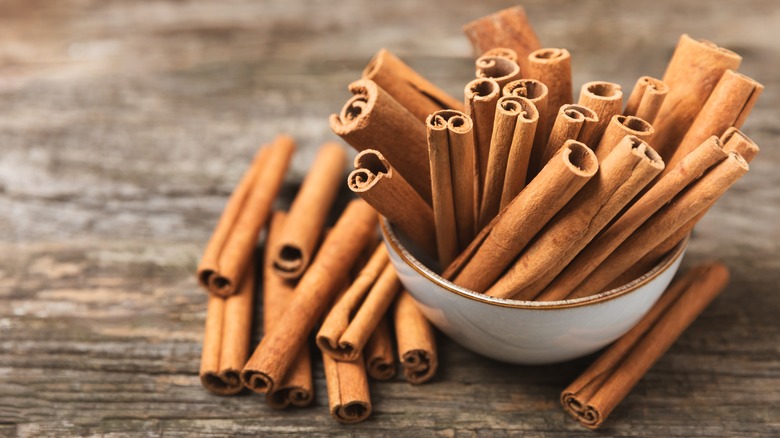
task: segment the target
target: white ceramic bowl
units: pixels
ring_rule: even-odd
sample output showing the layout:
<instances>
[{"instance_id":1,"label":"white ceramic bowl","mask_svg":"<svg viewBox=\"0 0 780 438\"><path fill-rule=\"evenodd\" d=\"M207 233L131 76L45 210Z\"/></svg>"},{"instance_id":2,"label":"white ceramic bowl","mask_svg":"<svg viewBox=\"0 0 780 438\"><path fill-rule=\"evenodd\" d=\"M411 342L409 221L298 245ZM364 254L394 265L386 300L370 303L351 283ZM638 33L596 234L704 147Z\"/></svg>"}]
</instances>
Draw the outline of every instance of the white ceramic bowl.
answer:
<instances>
[{"instance_id":1,"label":"white ceramic bowl","mask_svg":"<svg viewBox=\"0 0 780 438\"><path fill-rule=\"evenodd\" d=\"M543 302L525 301L495 298L460 287L436 274L421 261L425 259L384 217L381 222L382 233L392 262L402 283L419 304L422 312L437 327L456 342L477 353L502 361L521 364L544 364L564 361L583 356L600 349L626 333L650 309L667 287L678 268L688 243L687 238L654 268L642 277L626 285L594 296L569 300Z\"/></svg>"}]
</instances>

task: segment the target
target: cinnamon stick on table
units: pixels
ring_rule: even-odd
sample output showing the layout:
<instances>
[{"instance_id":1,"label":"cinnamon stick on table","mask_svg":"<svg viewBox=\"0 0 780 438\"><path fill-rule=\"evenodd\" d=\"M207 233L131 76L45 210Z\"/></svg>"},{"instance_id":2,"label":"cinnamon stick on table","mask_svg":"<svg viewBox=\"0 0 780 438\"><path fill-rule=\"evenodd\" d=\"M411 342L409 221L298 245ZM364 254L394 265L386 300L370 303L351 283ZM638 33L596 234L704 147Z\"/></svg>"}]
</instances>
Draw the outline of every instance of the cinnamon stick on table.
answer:
<instances>
[{"instance_id":1,"label":"cinnamon stick on table","mask_svg":"<svg viewBox=\"0 0 780 438\"><path fill-rule=\"evenodd\" d=\"M273 255L286 226L289 216L286 212L275 212L271 219L265 244L265 255L263 275L263 313L264 333L270 332L274 326L280 323L280 319L289 302L293 297L295 283L280 276L274 266ZM313 389L310 350L308 342L304 342L283 380L271 391L266 393L266 402L275 409L283 409L291 405L302 407L307 406L313 401Z\"/></svg>"},{"instance_id":2,"label":"cinnamon stick on table","mask_svg":"<svg viewBox=\"0 0 780 438\"><path fill-rule=\"evenodd\" d=\"M390 265L386 248L380 245L375 251L370 260L345 292L339 296L325 318L316 337L316 343L322 352L339 360L351 361L356 360L392 302L400 287L394 268Z\"/></svg>"},{"instance_id":3,"label":"cinnamon stick on table","mask_svg":"<svg viewBox=\"0 0 780 438\"><path fill-rule=\"evenodd\" d=\"M587 370L562 392L560 400L564 410L584 426L593 429L598 428L652 366L669 348L686 329L725 287L729 279L728 269L722 263L712 262L694 267L676 280L647 314L627 333L604 352Z\"/></svg>"},{"instance_id":4,"label":"cinnamon stick on table","mask_svg":"<svg viewBox=\"0 0 780 438\"><path fill-rule=\"evenodd\" d=\"M377 214L368 204L358 200L349 204L321 246L314 260L296 287L293 298L289 303L279 322L265 336L242 371L242 380L247 387L256 392L272 392L291 368L296 356L316 322L323 314L339 289L347 280L350 271L364 247L374 238L377 222Z\"/></svg>"},{"instance_id":5,"label":"cinnamon stick on table","mask_svg":"<svg viewBox=\"0 0 780 438\"><path fill-rule=\"evenodd\" d=\"M398 348L398 354L402 364L404 377L409 383L420 384L428 381L434 376L438 365L437 351L433 329L428 321L418 308L416 303L408 292L402 291L398 296L395 303L393 316Z\"/></svg>"},{"instance_id":6,"label":"cinnamon stick on table","mask_svg":"<svg viewBox=\"0 0 780 438\"><path fill-rule=\"evenodd\" d=\"M516 81L511 82L504 86L502 92L505 97L511 95L529 99L535 106L539 115L531 154L528 167L526 182L530 181L542 167L540 163L547 144L549 133L548 124L551 128L553 121L546 118L548 114L548 89L546 85L538 80L530 79L521 79Z\"/></svg>"},{"instance_id":7,"label":"cinnamon stick on table","mask_svg":"<svg viewBox=\"0 0 780 438\"><path fill-rule=\"evenodd\" d=\"M377 380L389 380L395 375L396 371L395 356L393 350L392 339L387 314L381 320L365 347L364 356L368 375Z\"/></svg>"},{"instance_id":8,"label":"cinnamon stick on table","mask_svg":"<svg viewBox=\"0 0 780 438\"><path fill-rule=\"evenodd\" d=\"M462 104L457 100L430 82L386 49L381 49L371 60L362 73L362 78L372 80L379 86L416 117L419 121L424 122L430 113L443 109L451 109L462 110Z\"/></svg>"},{"instance_id":9,"label":"cinnamon stick on table","mask_svg":"<svg viewBox=\"0 0 780 438\"><path fill-rule=\"evenodd\" d=\"M595 150L597 157L602 161L626 135L631 135L640 139L650 144L655 131L652 125L646 121L636 116L615 115L611 118L603 135Z\"/></svg>"},{"instance_id":10,"label":"cinnamon stick on table","mask_svg":"<svg viewBox=\"0 0 780 438\"><path fill-rule=\"evenodd\" d=\"M485 227L469 246L442 274L444 278L451 279L460 286L480 292L487 290L546 224L597 172L598 163L594 153L583 144L570 139L520 194L509 203L489 225Z\"/></svg>"},{"instance_id":11,"label":"cinnamon stick on table","mask_svg":"<svg viewBox=\"0 0 780 438\"><path fill-rule=\"evenodd\" d=\"M525 300L532 299L548 285L555 277L627 204L647 184L663 169L663 163L658 155L644 142L635 137L627 136L600 165L599 171L574 199L563 208L539 234L501 278L486 291L487 295Z\"/></svg>"},{"instance_id":12,"label":"cinnamon stick on table","mask_svg":"<svg viewBox=\"0 0 780 438\"><path fill-rule=\"evenodd\" d=\"M565 142L569 140L575 140L583 143L587 145L592 145L592 140L597 130L599 121L598 116L594 111L589 108L579 105L567 104L561 106L554 121L552 130L540 162L540 166L545 165L550 158L555 155Z\"/></svg>"},{"instance_id":13,"label":"cinnamon stick on table","mask_svg":"<svg viewBox=\"0 0 780 438\"><path fill-rule=\"evenodd\" d=\"M741 57L735 53L704 40L695 40L684 33L680 38L674 53L667 66L663 81L670 89L653 124L657 133L653 141L653 146L666 162L673 154L675 149L686 133L723 73L728 69L736 70L741 62Z\"/></svg>"},{"instance_id":14,"label":"cinnamon stick on table","mask_svg":"<svg viewBox=\"0 0 780 438\"><path fill-rule=\"evenodd\" d=\"M357 154L354 161L355 170L349 174L347 183L350 190L358 195L373 207L379 213L387 218L410 239L425 252L432 256L437 255L436 234L434 227L433 210L408 183L403 177L379 151L367 149Z\"/></svg>"},{"instance_id":15,"label":"cinnamon stick on table","mask_svg":"<svg viewBox=\"0 0 780 438\"><path fill-rule=\"evenodd\" d=\"M545 84L548 89L547 112L539 115L545 122L545 132L543 137L547 139L553 126L553 121L562 105L573 103L571 56L567 49L543 48L528 54L528 66L524 73L525 78L538 80Z\"/></svg>"},{"instance_id":16,"label":"cinnamon stick on table","mask_svg":"<svg viewBox=\"0 0 780 438\"><path fill-rule=\"evenodd\" d=\"M635 231L598 266L567 298L578 298L592 295L600 292L616 278L625 272L655 247L688 223L693 218L713 204L732 185L749 170L749 165L737 152L729 152L729 156L713 167L686 190L661 209Z\"/></svg>"},{"instance_id":17,"label":"cinnamon stick on table","mask_svg":"<svg viewBox=\"0 0 780 438\"><path fill-rule=\"evenodd\" d=\"M637 201L619 218L588 244L585 248L555 279L537 299L550 301L564 299L623 242L638 228L655 213L713 166L724 159L727 155L717 137L713 136L691 152L670 172L665 175Z\"/></svg>"},{"instance_id":18,"label":"cinnamon stick on table","mask_svg":"<svg viewBox=\"0 0 780 438\"><path fill-rule=\"evenodd\" d=\"M213 294L209 294L200 370L199 374L202 385L210 392L221 395L231 395L239 393L244 387L240 378L240 372L247 360L251 334L254 297L255 273L250 260L250 266L241 282L238 293L224 298Z\"/></svg>"},{"instance_id":19,"label":"cinnamon stick on table","mask_svg":"<svg viewBox=\"0 0 780 438\"><path fill-rule=\"evenodd\" d=\"M340 113L331 115L329 121L332 131L341 137L356 150L375 149L382 153L427 203L431 204L431 184L424 124L373 81L364 79L349 84L349 89L354 96L346 102Z\"/></svg>"},{"instance_id":20,"label":"cinnamon stick on table","mask_svg":"<svg viewBox=\"0 0 780 438\"><path fill-rule=\"evenodd\" d=\"M478 78L468 83L464 89L466 114L472 119L477 162L478 166L478 188L480 195L485 184L491 143L491 139L498 101L501 97L501 87L495 80L487 78Z\"/></svg>"},{"instance_id":21,"label":"cinnamon stick on table","mask_svg":"<svg viewBox=\"0 0 780 438\"><path fill-rule=\"evenodd\" d=\"M262 147L256 155L250 168L244 175L231 196L207 245L198 267L197 276L200 284L210 292L222 296L229 296L237 291L238 283L249 266L259 233L269 216L273 202L282 184L285 173L295 148L293 140L289 136L279 135L271 145Z\"/></svg>"},{"instance_id":22,"label":"cinnamon stick on table","mask_svg":"<svg viewBox=\"0 0 780 438\"><path fill-rule=\"evenodd\" d=\"M333 418L341 423L352 424L364 421L370 416L372 409L365 365L361 354L355 362L338 361L327 355L323 355L323 362L327 387L330 413Z\"/></svg>"},{"instance_id":23,"label":"cinnamon stick on table","mask_svg":"<svg viewBox=\"0 0 780 438\"><path fill-rule=\"evenodd\" d=\"M642 76L637 81L631 94L628 99L623 114L627 116L635 116L644 120L651 124L653 123L669 91L669 87L661 80L648 76Z\"/></svg>"},{"instance_id":24,"label":"cinnamon stick on table","mask_svg":"<svg viewBox=\"0 0 780 438\"><path fill-rule=\"evenodd\" d=\"M471 42L476 52L480 55L491 49L499 47L512 49L516 53L523 72L527 71L527 56L533 51L539 49L541 45L530 23L522 6L515 6L478 19L466 24L462 29Z\"/></svg>"},{"instance_id":25,"label":"cinnamon stick on table","mask_svg":"<svg viewBox=\"0 0 780 438\"><path fill-rule=\"evenodd\" d=\"M597 143L601 138L610 121L614 115L620 114L622 107L622 101L623 93L620 85L614 83L602 81L592 81L584 84L581 88L578 104L594 111L598 117L598 121L594 132L591 137L592 143Z\"/></svg>"},{"instance_id":26,"label":"cinnamon stick on table","mask_svg":"<svg viewBox=\"0 0 780 438\"><path fill-rule=\"evenodd\" d=\"M481 199L478 228L482 229L495 217L500 209L511 201L524 187L539 115L537 110L531 101L521 97L507 96L500 99L495 112L495 118L489 151L485 182Z\"/></svg>"},{"instance_id":27,"label":"cinnamon stick on table","mask_svg":"<svg viewBox=\"0 0 780 438\"><path fill-rule=\"evenodd\" d=\"M325 222L338 193L346 159L346 155L341 146L335 143L326 143L319 151L312 166L292 204L280 236L270 256L277 274L288 279L296 279L300 277L308 265L322 234Z\"/></svg>"}]
</instances>

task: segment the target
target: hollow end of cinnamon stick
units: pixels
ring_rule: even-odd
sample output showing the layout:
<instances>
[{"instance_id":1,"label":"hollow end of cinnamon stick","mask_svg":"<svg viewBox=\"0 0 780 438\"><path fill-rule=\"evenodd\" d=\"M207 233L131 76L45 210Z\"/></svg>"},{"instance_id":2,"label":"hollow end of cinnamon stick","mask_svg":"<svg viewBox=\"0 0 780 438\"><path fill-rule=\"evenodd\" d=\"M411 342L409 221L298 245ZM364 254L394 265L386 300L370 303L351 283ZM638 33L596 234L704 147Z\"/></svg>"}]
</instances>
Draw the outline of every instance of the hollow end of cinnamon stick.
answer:
<instances>
[{"instance_id":1,"label":"hollow end of cinnamon stick","mask_svg":"<svg viewBox=\"0 0 780 438\"><path fill-rule=\"evenodd\" d=\"M462 112L455 110L442 110L431 114L426 121L426 124L430 129L439 130L449 129L457 133L467 133L472 130L473 124L472 119Z\"/></svg>"},{"instance_id":2,"label":"hollow end of cinnamon stick","mask_svg":"<svg viewBox=\"0 0 780 438\"><path fill-rule=\"evenodd\" d=\"M354 162L356 169L348 177L348 185L351 190L357 193L364 192L370 189L380 178L387 177L392 177L393 168L381 153L375 150L368 149L359 153L356 157Z\"/></svg>"},{"instance_id":3,"label":"hollow end of cinnamon stick","mask_svg":"<svg viewBox=\"0 0 780 438\"><path fill-rule=\"evenodd\" d=\"M353 95L344 105L338 114L334 114L330 116L330 124L331 128L336 134L341 136L358 129L368 123L366 117L371 111L376 102L378 92L376 83L369 80L359 80L350 84L348 88Z\"/></svg>"},{"instance_id":4,"label":"hollow end of cinnamon stick","mask_svg":"<svg viewBox=\"0 0 780 438\"><path fill-rule=\"evenodd\" d=\"M468 83L465 88L465 96L466 100L478 100L489 101L497 98L501 92L501 88L497 82L490 78L478 78Z\"/></svg>"},{"instance_id":5,"label":"hollow end of cinnamon stick","mask_svg":"<svg viewBox=\"0 0 780 438\"><path fill-rule=\"evenodd\" d=\"M425 350L410 350L405 352L402 358L405 379L412 384L421 384L426 382L432 378L436 371L437 367L436 357L430 354Z\"/></svg>"},{"instance_id":6,"label":"hollow end of cinnamon stick","mask_svg":"<svg viewBox=\"0 0 780 438\"><path fill-rule=\"evenodd\" d=\"M272 392L274 388L274 383L272 378L263 372L255 370L245 370L241 372L241 380L247 388L255 392L262 393Z\"/></svg>"},{"instance_id":7,"label":"hollow end of cinnamon stick","mask_svg":"<svg viewBox=\"0 0 780 438\"><path fill-rule=\"evenodd\" d=\"M503 88L502 92L503 96L513 96L524 97L534 102L548 94L548 89L546 85L540 81L532 79L521 79L507 83Z\"/></svg>"},{"instance_id":8,"label":"hollow end of cinnamon stick","mask_svg":"<svg viewBox=\"0 0 780 438\"><path fill-rule=\"evenodd\" d=\"M239 393L244 388L240 376L240 370L232 370L228 369L219 373L211 372L207 372L200 375L200 379L203 386L212 393L219 395L233 395Z\"/></svg>"},{"instance_id":9,"label":"hollow end of cinnamon stick","mask_svg":"<svg viewBox=\"0 0 780 438\"><path fill-rule=\"evenodd\" d=\"M613 116L616 122L624 127L625 131L629 134L636 136L643 136L652 135L654 128L650 123L638 117L634 116L617 115Z\"/></svg>"},{"instance_id":10,"label":"hollow end of cinnamon stick","mask_svg":"<svg viewBox=\"0 0 780 438\"><path fill-rule=\"evenodd\" d=\"M561 158L564 162L566 166L572 169L573 173L586 177L592 177L597 171L599 167L598 159L593 151L583 143L573 140L568 140L562 148Z\"/></svg>"},{"instance_id":11,"label":"hollow end of cinnamon stick","mask_svg":"<svg viewBox=\"0 0 780 438\"><path fill-rule=\"evenodd\" d=\"M581 93L591 99L600 100L615 100L622 99L622 89L620 85L614 83L602 81L592 81L594 82L589 82L583 85Z\"/></svg>"},{"instance_id":12,"label":"hollow end of cinnamon stick","mask_svg":"<svg viewBox=\"0 0 780 438\"><path fill-rule=\"evenodd\" d=\"M396 370L394 364L385 362L382 358L377 357L366 361L367 370L368 374L373 378L377 380L387 380L391 378L395 375Z\"/></svg>"},{"instance_id":13,"label":"hollow end of cinnamon stick","mask_svg":"<svg viewBox=\"0 0 780 438\"><path fill-rule=\"evenodd\" d=\"M482 56L475 61L476 69L476 76L479 78L490 78L495 80L496 82L505 84L510 81L517 79L521 73L519 65L514 61L508 58L496 56Z\"/></svg>"},{"instance_id":14,"label":"hollow end of cinnamon stick","mask_svg":"<svg viewBox=\"0 0 780 438\"><path fill-rule=\"evenodd\" d=\"M555 48L542 48L537 50L530 53L528 58L536 62L544 63L557 62L564 59L569 58L571 55L567 49Z\"/></svg>"},{"instance_id":15,"label":"hollow end of cinnamon stick","mask_svg":"<svg viewBox=\"0 0 780 438\"><path fill-rule=\"evenodd\" d=\"M593 430L597 429L602 422L601 415L596 409L588 405L584 405L577 399L576 394L570 393L564 393L561 397L561 403L567 413L581 424L586 427Z\"/></svg>"},{"instance_id":16,"label":"hollow end of cinnamon stick","mask_svg":"<svg viewBox=\"0 0 780 438\"><path fill-rule=\"evenodd\" d=\"M291 405L298 407L305 407L311 404L313 400L313 392L301 387L291 387L268 393L266 399L268 405L275 409L284 409Z\"/></svg>"},{"instance_id":17,"label":"hollow end of cinnamon stick","mask_svg":"<svg viewBox=\"0 0 780 438\"><path fill-rule=\"evenodd\" d=\"M200 277L202 283L206 285L209 291L223 297L231 295L235 289L235 287L229 278L219 275L216 271L210 270L202 270Z\"/></svg>"},{"instance_id":18,"label":"hollow end of cinnamon stick","mask_svg":"<svg viewBox=\"0 0 780 438\"><path fill-rule=\"evenodd\" d=\"M578 121L583 120L593 122L597 122L598 118L597 114L591 109L587 107L581 105L575 104L568 104L561 107L560 112L564 117L572 121Z\"/></svg>"},{"instance_id":19,"label":"hollow end of cinnamon stick","mask_svg":"<svg viewBox=\"0 0 780 438\"><path fill-rule=\"evenodd\" d=\"M308 265L308 258L298 246L288 244L281 247L278 255L273 264L278 273L284 277L288 276L291 278L298 278L303 267Z\"/></svg>"},{"instance_id":20,"label":"hollow end of cinnamon stick","mask_svg":"<svg viewBox=\"0 0 780 438\"><path fill-rule=\"evenodd\" d=\"M352 401L352 402L339 406L332 411L332 416L338 421L345 424L352 424L361 422L367 419L370 415L372 411L372 408L370 404L362 401Z\"/></svg>"},{"instance_id":21,"label":"hollow end of cinnamon stick","mask_svg":"<svg viewBox=\"0 0 780 438\"><path fill-rule=\"evenodd\" d=\"M752 161L760 151L760 150L756 143L741 131L735 127L729 127L720 138L724 148L727 152L732 150L737 152L748 162Z\"/></svg>"},{"instance_id":22,"label":"hollow end of cinnamon stick","mask_svg":"<svg viewBox=\"0 0 780 438\"><path fill-rule=\"evenodd\" d=\"M520 96L503 96L498 102L499 111L503 112L507 114L516 116L525 121L532 122L539 119L539 112L531 100Z\"/></svg>"},{"instance_id":23,"label":"hollow end of cinnamon stick","mask_svg":"<svg viewBox=\"0 0 780 438\"><path fill-rule=\"evenodd\" d=\"M661 156L646 142L640 138L632 135L626 135L621 142L630 142L633 154L640 157L646 158L651 166L655 168L660 172L665 168L665 164Z\"/></svg>"}]
</instances>

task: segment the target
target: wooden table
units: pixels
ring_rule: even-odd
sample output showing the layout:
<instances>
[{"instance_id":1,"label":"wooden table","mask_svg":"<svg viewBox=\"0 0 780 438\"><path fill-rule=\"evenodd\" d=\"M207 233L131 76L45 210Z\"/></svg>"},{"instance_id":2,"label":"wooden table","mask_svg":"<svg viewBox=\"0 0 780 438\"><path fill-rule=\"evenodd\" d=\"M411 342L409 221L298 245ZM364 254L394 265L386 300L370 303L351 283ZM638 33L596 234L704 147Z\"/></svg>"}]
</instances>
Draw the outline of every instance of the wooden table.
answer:
<instances>
[{"instance_id":1,"label":"wooden table","mask_svg":"<svg viewBox=\"0 0 780 438\"><path fill-rule=\"evenodd\" d=\"M365 424L343 427L328 417L322 366L315 366L317 400L312 408L276 412L254 394L225 398L208 394L197 378L206 298L193 279L196 263L226 199L257 146L282 131L293 133L301 144L282 197L288 201L320 142L334 139L325 120L348 96L346 88L375 51L386 46L455 96L472 74L471 51L459 28L464 22L509 5L501 2L340 1L303 4L275 1L179 2L3 0L0 4L0 347L0 435L49 435L132 434L189 436L195 434L361 434L468 436L504 435L543 436L591 435L561 412L558 394L593 358L551 366L525 367L499 363L477 356L440 335L441 371L432 383L414 388L399 380L371 384L375 413ZM527 10L544 45L567 47L573 54L576 86L595 78L616 81L629 90L640 74L660 76L681 32L711 39L744 55L743 70L767 87L744 129L763 149L749 175L728 193L699 225L684 264L717 257L732 267L729 289L688 330L615 411L601 433L606 435L719 436L780 435L780 300L776 292L780 281L780 171L780 93L780 43L776 35L780 12L773 0L699 2L695 6L671 0L649 2L565 1L527 1Z\"/></svg>"}]
</instances>

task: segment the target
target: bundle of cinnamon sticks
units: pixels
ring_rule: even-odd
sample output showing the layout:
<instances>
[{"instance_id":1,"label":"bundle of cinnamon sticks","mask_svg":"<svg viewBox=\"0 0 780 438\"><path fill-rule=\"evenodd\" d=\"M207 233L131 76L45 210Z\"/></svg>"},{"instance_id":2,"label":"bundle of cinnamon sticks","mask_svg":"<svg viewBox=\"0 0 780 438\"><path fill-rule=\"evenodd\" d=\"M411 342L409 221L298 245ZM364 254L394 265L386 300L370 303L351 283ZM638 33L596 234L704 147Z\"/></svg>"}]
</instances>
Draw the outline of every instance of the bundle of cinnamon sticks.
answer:
<instances>
[{"instance_id":1,"label":"bundle of cinnamon sticks","mask_svg":"<svg viewBox=\"0 0 780 438\"><path fill-rule=\"evenodd\" d=\"M348 205L330 231L326 230L326 220L343 183L346 154L340 144L328 143L321 148L288 212L271 211L296 145L290 137L278 136L271 145L262 147L231 197L202 258L197 277L209 293L209 297L200 373L202 383L209 391L222 395L237 394L245 388L263 394L268 405L277 409L293 406L308 406L313 402L312 361L318 357L311 354L309 339L316 325L321 325L315 338L322 352L331 415L342 424L364 421L372 411L367 376L386 381L395 375L396 359L393 343L397 338L398 352L407 382L415 384L429 380L436 370L436 349L431 327L402 288L383 246L377 244L377 213L363 201L355 200ZM263 339L250 355L256 284L262 278ZM261 273L256 273L255 248L262 229L267 229Z\"/></svg>"}]
</instances>

